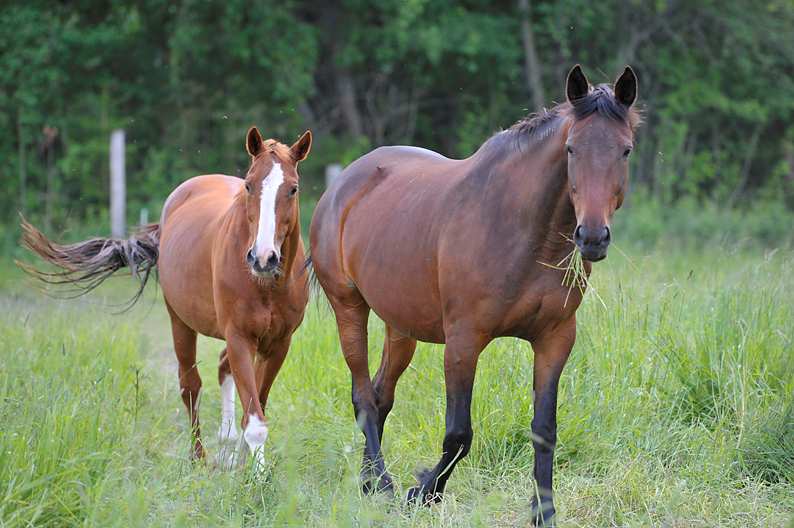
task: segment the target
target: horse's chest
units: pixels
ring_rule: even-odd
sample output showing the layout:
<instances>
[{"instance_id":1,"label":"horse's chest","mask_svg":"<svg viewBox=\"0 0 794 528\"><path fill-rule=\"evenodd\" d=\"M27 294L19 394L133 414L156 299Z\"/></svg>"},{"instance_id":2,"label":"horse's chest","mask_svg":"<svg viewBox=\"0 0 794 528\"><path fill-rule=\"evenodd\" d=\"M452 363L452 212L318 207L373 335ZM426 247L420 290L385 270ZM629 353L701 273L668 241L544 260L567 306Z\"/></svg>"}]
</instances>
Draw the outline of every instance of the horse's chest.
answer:
<instances>
[{"instance_id":1,"label":"horse's chest","mask_svg":"<svg viewBox=\"0 0 794 528\"><path fill-rule=\"evenodd\" d=\"M267 343L279 338L286 332L287 326L286 319L282 311L271 303L263 303L257 311L255 319L255 334L258 335L261 343Z\"/></svg>"},{"instance_id":2,"label":"horse's chest","mask_svg":"<svg viewBox=\"0 0 794 528\"><path fill-rule=\"evenodd\" d=\"M582 292L575 287L569 288L556 283L549 283L537 288L530 289L521 296L509 311L506 320L505 334L523 338L532 341L536 339L547 331L554 328L560 323L573 317L582 300Z\"/></svg>"}]
</instances>

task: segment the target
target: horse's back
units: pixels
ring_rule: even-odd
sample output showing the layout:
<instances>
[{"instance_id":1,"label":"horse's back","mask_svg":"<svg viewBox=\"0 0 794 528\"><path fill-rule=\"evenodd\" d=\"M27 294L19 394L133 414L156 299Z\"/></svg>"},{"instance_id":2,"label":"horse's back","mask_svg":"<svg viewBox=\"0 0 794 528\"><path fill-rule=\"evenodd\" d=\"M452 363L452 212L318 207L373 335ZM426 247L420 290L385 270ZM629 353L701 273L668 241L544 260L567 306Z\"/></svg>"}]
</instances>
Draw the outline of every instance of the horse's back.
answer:
<instances>
[{"instance_id":1,"label":"horse's back","mask_svg":"<svg viewBox=\"0 0 794 528\"><path fill-rule=\"evenodd\" d=\"M445 176L449 174L449 169L461 162L447 158L436 152L423 148L408 146L387 146L378 148L354 161L333 181L320 200L315 213L315 218L320 224L334 223L333 219L340 221L343 213L350 209L355 203L372 201L370 194L378 187L384 185L389 188L411 187L420 192L424 186L429 185L436 187L443 186Z\"/></svg>"},{"instance_id":2,"label":"horse's back","mask_svg":"<svg viewBox=\"0 0 794 528\"><path fill-rule=\"evenodd\" d=\"M194 176L176 187L167 198L163 207L161 218L161 224L167 223L168 218L171 213L186 203L198 198L214 200L218 202L226 202L229 206L232 200L243 184L243 179L220 174ZM225 209L219 210L222 214Z\"/></svg>"},{"instance_id":3,"label":"horse's back","mask_svg":"<svg viewBox=\"0 0 794 528\"><path fill-rule=\"evenodd\" d=\"M216 174L197 176L182 183L170 194L165 203L161 217L161 233L158 262L159 277L166 301L182 320L196 330L205 335L217 335L220 329L214 327L215 313L213 298L212 255L214 241L226 213L243 183L240 178Z\"/></svg>"}]
</instances>

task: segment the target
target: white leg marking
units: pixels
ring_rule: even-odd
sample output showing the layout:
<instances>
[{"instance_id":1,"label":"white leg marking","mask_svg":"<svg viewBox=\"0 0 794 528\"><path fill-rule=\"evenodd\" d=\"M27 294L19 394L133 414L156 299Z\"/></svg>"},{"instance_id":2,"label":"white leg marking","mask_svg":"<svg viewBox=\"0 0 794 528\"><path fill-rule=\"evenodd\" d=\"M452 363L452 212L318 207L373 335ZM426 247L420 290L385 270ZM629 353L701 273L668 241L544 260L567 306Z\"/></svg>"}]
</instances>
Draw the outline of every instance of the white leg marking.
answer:
<instances>
[{"instance_id":1,"label":"white leg marking","mask_svg":"<svg viewBox=\"0 0 794 528\"><path fill-rule=\"evenodd\" d=\"M268 435L268 429L265 423L252 413L249 417L249 421L244 432L244 438L254 458L257 469L264 468L264 444Z\"/></svg>"},{"instance_id":2,"label":"white leg marking","mask_svg":"<svg viewBox=\"0 0 794 528\"><path fill-rule=\"evenodd\" d=\"M221 395L222 411L220 428L219 433L219 437L221 441L235 441L239 436L236 425L235 412L235 384L232 375L227 374L221 386Z\"/></svg>"},{"instance_id":3,"label":"white leg marking","mask_svg":"<svg viewBox=\"0 0 794 528\"><path fill-rule=\"evenodd\" d=\"M275 241L276 223L276 199L277 193L284 180L284 175L280 163L274 163L270 172L263 181L261 188L259 219L257 235L252 251L256 257L260 259L266 256L271 251L275 251L278 255L279 249Z\"/></svg>"}]
</instances>

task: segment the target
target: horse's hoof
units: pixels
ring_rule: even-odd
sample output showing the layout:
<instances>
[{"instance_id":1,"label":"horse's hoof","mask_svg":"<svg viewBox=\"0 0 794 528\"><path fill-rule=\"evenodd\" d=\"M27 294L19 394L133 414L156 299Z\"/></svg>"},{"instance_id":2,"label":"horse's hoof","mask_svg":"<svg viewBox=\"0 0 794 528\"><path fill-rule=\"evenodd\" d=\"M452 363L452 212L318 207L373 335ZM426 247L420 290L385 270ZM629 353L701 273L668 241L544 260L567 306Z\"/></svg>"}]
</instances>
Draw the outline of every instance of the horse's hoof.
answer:
<instances>
[{"instance_id":1,"label":"horse's hoof","mask_svg":"<svg viewBox=\"0 0 794 528\"><path fill-rule=\"evenodd\" d=\"M442 498L442 494L439 492L433 492L426 489L426 487L422 485L418 485L409 489L407 493L406 502L413 504L417 503L423 506L429 506L441 502Z\"/></svg>"},{"instance_id":2,"label":"horse's hoof","mask_svg":"<svg viewBox=\"0 0 794 528\"><path fill-rule=\"evenodd\" d=\"M537 501L533 499L531 506L532 518L532 526L539 527L551 528L556 526L556 511L552 502L541 503L540 508L539 507Z\"/></svg>"},{"instance_id":3,"label":"horse's hoof","mask_svg":"<svg viewBox=\"0 0 794 528\"><path fill-rule=\"evenodd\" d=\"M366 495L370 495L376 493L384 493L392 497L394 493L393 487L394 488L391 477L387 474L384 474L379 477L372 475L366 476L362 476L362 492Z\"/></svg>"}]
</instances>

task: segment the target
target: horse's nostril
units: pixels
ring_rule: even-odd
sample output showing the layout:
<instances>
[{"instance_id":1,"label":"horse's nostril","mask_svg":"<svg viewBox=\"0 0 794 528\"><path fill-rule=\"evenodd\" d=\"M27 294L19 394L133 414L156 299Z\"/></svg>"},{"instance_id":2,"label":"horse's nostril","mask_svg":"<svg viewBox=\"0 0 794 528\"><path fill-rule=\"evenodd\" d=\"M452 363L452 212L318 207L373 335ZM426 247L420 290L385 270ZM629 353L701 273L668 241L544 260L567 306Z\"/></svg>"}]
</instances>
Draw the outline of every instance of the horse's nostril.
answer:
<instances>
[{"instance_id":1,"label":"horse's nostril","mask_svg":"<svg viewBox=\"0 0 794 528\"><path fill-rule=\"evenodd\" d=\"M574 237L575 241L580 242L582 239L582 227L581 225L577 225L577 226L574 233Z\"/></svg>"},{"instance_id":2,"label":"horse's nostril","mask_svg":"<svg viewBox=\"0 0 794 528\"><path fill-rule=\"evenodd\" d=\"M250 263L254 262L254 256L252 250L249 249L247 253L246 254L246 260L249 264Z\"/></svg>"},{"instance_id":3,"label":"horse's nostril","mask_svg":"<svg viewBox=\"0 0 794 528\"><path fill-rule=\"evenodd\" d=\"M605 226L605 232L604 239L603 237L604 242L610 242L611 238L611 231L609 227L607 226Z\"/></svg>"},{"instance_id":4,"label":"horse's nostril","mask_svg":"<svg viewBox=\"0 0 794 528\"><path fill-rule=\"evenodd\" d=\"M267 265L271 267L276 267L274 266L278 265L279 260L278 256L274 253L271 253L268 258L267 261Z\"/></svg>"}]
</instances>

